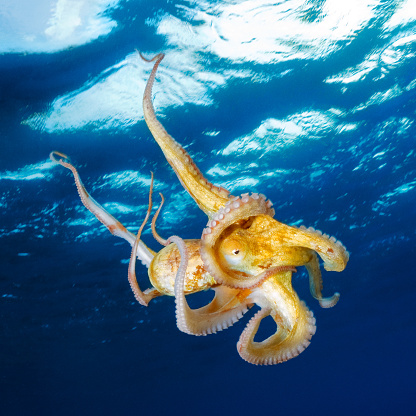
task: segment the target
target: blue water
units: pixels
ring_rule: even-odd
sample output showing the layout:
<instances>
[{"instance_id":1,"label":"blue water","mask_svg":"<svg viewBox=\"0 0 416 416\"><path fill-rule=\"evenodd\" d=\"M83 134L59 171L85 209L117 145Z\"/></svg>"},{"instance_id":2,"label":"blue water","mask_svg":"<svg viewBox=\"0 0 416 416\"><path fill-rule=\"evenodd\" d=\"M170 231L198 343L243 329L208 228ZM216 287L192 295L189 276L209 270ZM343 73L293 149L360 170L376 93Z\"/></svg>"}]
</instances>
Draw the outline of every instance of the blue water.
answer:
<instances>
[{"instance_id":1,"label":"blue water","mask_svg":"<svg viewBox=\"0 0 416 416\"><path fill-rule=\"evenodd\" d=\"M416 9L412 0L299 1L159 1L83 0L71 3L60 0L18 1L7 0L0 3L0 411L3 415L96 415L179 414L190 415L274 413L288 415L337 414L415 415L416 282L414 271L416 232ZM168 131L186 148L207 178L237 195L245 191L265 193L275 204L277 220L290 224L313 226L341 240L352 254L345 272L323 274L325 295L340 291L341 299L334 309L322 310L309 293L306 275L300 269L294 278L294 287L316 315L317 331L310 346L298 357L280 365L259 367L243 362L234 347L249 317L224 332L202 338L185 335L176 328L173 298L157 298L146 309L135 302L126 279L130 245L112 236L81 204L69 171L48 161L49 151L56 150L69 154L90 193L134 233L146 212L151 170L155 176L155 192L163 192L167 200L158 229L163 236L177 234L184 238L198 238L207 219L186 194L144 123L140 99L151 67L139 58L137 49L149 56L162 51L166 53L154 89L154 107ZM148 287L146 267L137 265L140 285ZM147 229L142 238L151 248L160 249Z\"/></svg>"}]
</instances>

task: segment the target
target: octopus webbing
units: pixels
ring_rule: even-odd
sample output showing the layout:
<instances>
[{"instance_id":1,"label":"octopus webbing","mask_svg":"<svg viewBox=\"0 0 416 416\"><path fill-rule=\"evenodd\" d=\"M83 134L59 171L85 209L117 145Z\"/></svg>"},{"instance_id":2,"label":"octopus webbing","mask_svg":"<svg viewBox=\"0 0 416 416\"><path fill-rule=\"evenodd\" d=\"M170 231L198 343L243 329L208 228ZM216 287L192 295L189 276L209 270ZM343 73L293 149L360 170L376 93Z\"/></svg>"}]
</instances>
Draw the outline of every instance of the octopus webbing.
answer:
<instances>
[{"instance_id":1,"label":"octopus webbing","mask_svg":"<svg viewBox=\"0 0 416 416\"><path fill-rule=\"evenodd\" d=\"M175 296L177 326L183 332L193 335L205 335L218 332L234 324L255 304L260 308L251 319L243 331L237 344L237 351L243 359L254 364L278 364L299 355L308 345L316 329L314 315L299 298L292 286L292 275L298 267L305 266L308 273L311 294L324 309L334 306L339 298L338 292L330 297L322 297L322 282L319 257L326 271L343 271L350 257L344 246L338 240L312 228L289 226L276 220L272 203L263 194L251 193L234 196L226 189L214 185L207 180L181 145L169 135L156 116L152 101L152 89L156 74L165 54L158 54L152 60L143 59L154 64L144 92L143 107L146 124L183 186L208 218L207 225L202 231L199 239L186 240L178 236L172 236L166 240L158 235L155 224L163 202L154 217L152 223L152 234L164 247L157 253L150 249L141 239L141 233L152 211L153 173L149 196L149 207L145 218L136 236L129 231L90 196L85 188L77 171L64 153L52 152L50 156L52 160L71 170L82 202L113 234L128 241L132 247L128 273L128 279L136 300L146 307L153 298L163 295ZM207 289L213 290L216 294L210 303L200 309L190 309L185 296ZM263 341L253 341L261 322L270 315L276 325L276 332ZM147 267L151 288L142 291L137 281L135 267L137 258Z\"/></svg>"}]
</instances>

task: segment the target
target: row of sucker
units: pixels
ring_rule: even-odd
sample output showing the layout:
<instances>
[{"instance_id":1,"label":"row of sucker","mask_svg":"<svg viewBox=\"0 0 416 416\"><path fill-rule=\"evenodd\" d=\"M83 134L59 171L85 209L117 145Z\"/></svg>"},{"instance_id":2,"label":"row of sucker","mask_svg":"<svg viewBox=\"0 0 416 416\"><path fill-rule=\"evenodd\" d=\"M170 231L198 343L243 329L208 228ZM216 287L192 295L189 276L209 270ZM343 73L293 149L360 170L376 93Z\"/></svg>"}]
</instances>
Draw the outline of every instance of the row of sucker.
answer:
<instances>
[{"instance_id":1,"label":"row of sucker","mask_svg":"<svg viewBox=\"0 0 416 416\"><path fill-rule=\"evenodd\" d=\"M218 324L203 329L200 334L194 334L197 335L201 335L206 336L204 335L214 334L218 332L228 328L242 318L245 313L249 310L247 306L243 304L241 308L237 308L233 310L234 314L228 317L227 319L217 323Z\"/></svg>"},{"instance_id":2,"label":"row of sucker","mask_svg":"<svg viewBox=\"0 0 416 416\"><path fill-rule=\"evenodd\" d=\"M187 324L186 313L186 309L189 309L184 293L184 287L186 272L188 266L189 258L189 253L185 243L183 239L177 236L172 236L167 240L167 244L174 243L176 244L180 253L181 258L176 277L174 290L175 294L175 300L176 310L175 308L176 320L178 329L185 333L192 334L192 332Z\"/></svg>"},{"instance_id":3,"label":"row of sucker","mask_svg":"<svg viewBox=\"0 0 416 416\"><path fill-rule=\"evenodd\" d=\"M341 241L337 240L334 236L330 236L317 229L313 227L307 227L303 225L302 225L298 227L294 226L294 228L297 228L303 231L305 231L322 237L332 243L335 244L341 248L344 252L346 256L346 259L349 260L349 253L345 246L343 245Z\"/></svg>"},{"instance_id":4,"label":"row of sucker","mask_svg":"<svg viewBox=\"0 0 416 416\"><path fill-rule=\"evenodd\" d=\"M274 217L275 213L274 208L271 208L273 205L271 201L267 199L265 195L261 194L254 193L250 194L246 193L239 196L231 197L229 201L222 207L218 211L213 217L212 220L208 221L206 228L204 228L201 239L204 239L207 234L211 234L214 230L214 228L221 224L221 223L228 215L232 215L232 212L239 209L244 205L249 203L253 201L264 201L265 208L270 211L264 214Z\"/></svg>"},{"instance_id":5,"label":"row of sucker","mask_svg":"<svg viewBox=\"0 0 416 416\"><path fill-rule=\"evenodd\" d=\"M152 100L152 91L157 70L165 55L161 53L150 59L145 58L139 51L141 58L147 62L151 62L156 61L154 65L146 85L143 101L144 109L148 110L154 120L153 127L156 127L154 123L157 123L159 129L162 129L165 134L168 135L172 145L182 152L185 157L186 163L188 168L193 175L196 176L201 184L208 187L211 191L222 197L227 198L229 194L229 191L219 186L214 185L207 180L205 178L188 153L175 139L166 132L164 128L157 120L154 111Z\"/></svg>"},{"instance_id":6,"label":"row of sucker","mask_svg":"<svg viewBox=\"0 0 416 416\"><path fill-rule=\"evenodd\" d=\"M303 301L301 301L301 306L306 309L306 322L305 326L306 332L304 337L300 343L290 349L284 349L276 354L271 353L265 356L257 355L250 353L247 349L250 343L257 344L261 344L253 342L254 337L261 320L270 314L270 309L262 309L253 316L242 333L237 344L237 349L241 357L248 362L255 365L275 365L289 360L297 356L305 350L310 345L310 341L316 330L316 320L314 317L313 312L308 309ZM267 340L262 342L264 343L268 341Z\"/></svg>"},{"instance_id":7,"label":"row of sucker","mask_svg":"<svg viewBox=\"0 0 416 416\"><path fill-rule=\"evenodd\" d=\"M186 162L185 162L187 167L192 175L197 178L200 184L207 187L212 191L220 196L225 198L230 197L228 190L220 186L215 185L210 182L206 179L189 154L172 136L173 145L177 148L174 150L182 152Z\"/></svg>"}]
</instances>

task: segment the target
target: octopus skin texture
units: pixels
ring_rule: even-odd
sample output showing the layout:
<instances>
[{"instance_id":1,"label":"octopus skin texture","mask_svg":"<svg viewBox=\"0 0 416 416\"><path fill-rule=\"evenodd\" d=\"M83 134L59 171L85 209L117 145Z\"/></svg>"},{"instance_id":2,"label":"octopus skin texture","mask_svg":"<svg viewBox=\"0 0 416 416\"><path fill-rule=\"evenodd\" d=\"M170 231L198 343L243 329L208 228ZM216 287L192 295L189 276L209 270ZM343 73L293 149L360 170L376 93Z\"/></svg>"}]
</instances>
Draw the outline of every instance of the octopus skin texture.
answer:
<instances>
[{"instance_id":1,"label":"octopus skin texture","mask_svg":"<svg viewBox=\"0 0 416 416\"><path fill-rule=\"evenodd\" d=\"M260 307L245 327L237 344L238 354L249 363L267 365L281 363L298 355L308 346L316 328L314 315L299 298L292 286L292 275L298 267L305 266L308 273L311 294L324 309L334 306L339 298L338 292L330 297L322 297L322 281L319 257L326 271L344 271L350 255L338 240L312 228L289 226L276 220L272 203L262 194L248 193L233 197L228 190L212 184L206 179L185 150L169 135L156 116L152 101L152 89L156 74L165 54L159 54L149 61L142 56L145 61L154 63L144 92L143 107L145 120L150 131L183 186L208 218L207 225L202 231L199 239L186 240L174 235L166 240L158 235L155 224L162 204L151 222L153 235L164 247L157 253L150 249L141 239L141 233L150 216L152 207L153 175L149 194L149 208L137 235L130 232L89 195L76 169L65 154L55 151L50 154L52 160L71 170L82 202L113 234L128 241L132 247L128 273L128 279L136 300L146 307L153 298L163 295L175 297L177 327L183 332L194 335L205 335L218 332L234 324L255 304ZM185 296L208 289L213 290L216 294L210 303L200 309L190 309ZM276 326L275 332L264 341L253 341L261 322L270 315ZM143 292L137 282L135 268L137 258L147 267L151 287Z\"/></svg>"}]
</instances>

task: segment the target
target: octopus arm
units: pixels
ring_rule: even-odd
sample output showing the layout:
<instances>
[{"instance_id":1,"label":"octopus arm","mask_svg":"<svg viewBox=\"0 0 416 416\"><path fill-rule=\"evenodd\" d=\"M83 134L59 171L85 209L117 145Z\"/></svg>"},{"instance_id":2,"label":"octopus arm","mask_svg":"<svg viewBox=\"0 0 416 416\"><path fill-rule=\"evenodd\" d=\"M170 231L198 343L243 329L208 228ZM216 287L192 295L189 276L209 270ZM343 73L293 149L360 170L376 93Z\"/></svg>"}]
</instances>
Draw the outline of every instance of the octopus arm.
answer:
<instances>
[{"instance_id":1,"label":"octopus arm","mask_svg":"<svg viewBox=\"0 0 416 416\"><path fill-rule=\"evenodd\" d=\"M325 308L329 308L335 306L341 296L337 291L333 296L324 298L322 295L322 291L323 287L321 273L317 256L314 252L312 258L308 263L304 264L309 274L309 281L310 291L313 297L318 300L321 307Z\"/></svg>"},{"instance_id":2,"label":"octopus arm","mask_svg":"<svg viewBox=\"0 0 416 416\"><path fill-rule=\"evenodd\" d=\"M274 298L281 296L282 301L277 304L273 304L273 302L267 302L251 319L242 333L237 344L237 349L241 357L248 362L257 365L274 365L288 360L295 357L305 350L310 343L310 339L314 334L316 330L315 323L315 319L312 312L299 299L294 291L289 291L275 284L272 289ZM261 321L270 314L277 326L276 332L266 339L260 342L253 341L258 329Z\"/></svg>"},{"instance_id":3,"label":"octopus arm","mask_svg":"<svg viewBox=\"0 0 416 416\"><path fill-rule=\"evenodd\" d=\"M145 217L139 229L133 246L129 264L128 273L128 278L130 286L133 292L135 298L140 304L144 306L148 306L148 303L154 298L163 294L153 287L142 292L137 281L135 269L136 260L142 232L145 225L149 218L152 208L153 179L153 172L151 178L151 182L149 194L149 203L147 212Z\"/></svg>"},{"instance_id":4,"label":"octopus arm","mask_svg":"<svg viewBox=\"0 0 416 416\"><path fill-rule=\"evenodd\" d=\"M158 54L153 59L149 60L140 55L147 62L155 62L146 86L143 101L143 107L145 120L148 127L154 138L159 145L169 163L172 167L179 179L182 185L188 192L196 202L201 209L211 218L215 212L227 202L229 193L226 189L214 185L206 179L188 154L179 143L174 140L167 132L156 116L152 102L152 89L158 67L165 54Z\"/></svg>"},{"instance_id":5,"label":"octopus arm","mask_svg":"<svg viewBox=\"0 0 416 416\"><path fill-rule=\"evenodd\" d=\"M298 228L277 222L275 230L282 240L285 245L303 247L308 248L314 251L320 256L324 263L325 270L330 271L337 271L339 272L344 270L349 259L349 254L344 245L334 237L331 237L311 227L307 228L303 226Z\"/></svg>"},{"instance_id":6,"label":"octopus arm","mask_svg":"<svg viewBox=\"0 0 416 416\"><path fill-rule=\"evenodd\" d=\"M134 234L129 231L113 216L104 209L87 191L75 167L69 162L69 158L64 154L56 151L50 152L50 159L55 162L70 170L73 174L78 193L83 204L102 224L104 224L111 233L116 236L125 239L132 246L135 244L136 238ZM140 240L136 249L137 256L142 262L142 263L148 267L155 253Z\"/></svg>"},{"instance_id":7,"label":"octopus arm","mask_svg":"<svg viewBox=\"0 0 416 416\"><path fill-rule=\"evenodd\" d=\"M217 332L227 328L239 320L252 304L247 301L248 291L245 294L244 291L220 286L214 288L216 293L214 298L210 304L198 309L191 309L186 301L184 292L186 269L188 264L189 254L184 240L176 236L173 236L168 239L168 243L175 243L178 247L181 256L181 260L175 281L175 297L177 326L183 332L193 335L205 335Z\"/></svg>"}]
</instances>

